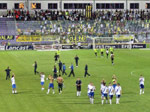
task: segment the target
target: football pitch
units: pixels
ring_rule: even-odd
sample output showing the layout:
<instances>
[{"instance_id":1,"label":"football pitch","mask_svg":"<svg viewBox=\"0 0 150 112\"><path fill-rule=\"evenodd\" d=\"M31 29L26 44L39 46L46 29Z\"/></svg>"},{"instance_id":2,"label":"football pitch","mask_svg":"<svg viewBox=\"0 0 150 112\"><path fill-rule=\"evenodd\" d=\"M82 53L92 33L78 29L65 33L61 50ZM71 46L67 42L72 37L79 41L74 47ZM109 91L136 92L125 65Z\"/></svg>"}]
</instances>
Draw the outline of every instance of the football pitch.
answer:
<instances>
[{"instance_id":1,"label":"football pitch","mask_svg":"<svg viewBox=\"0 0 150 112\"><path fill-rule=\"evenodd\" d=\"M69 67L73 62L75 69L75 73L76 77L72 77L63 76L64 80L64 86L62 94L58 94L58 89L56 80L54 84L55 94L53 95L51 90L49 95L46 94L48 87L49 81L45 80L45 90L41 91L40 79L40 75L34 75L34 69L32 65L36 60L38 64L38 71L46 73L45 74L47 78L49 74L53 74L52 70L54 65L54 57L55 51L41 51L43 52L35 51L1 51L0 54L0 112L149 112L150 108L149 104L150 100L150 88L149 84L150 78L150 50L127 50L119 49L114 51L115 58L114 62L116 63L112 66L110 58L108 60L106 57L102 58L98 55L96 58L93 50L78 50L62 51L60 55L60 60L67 65L67 75L70 71ZM100 84L101 80L104 78L108 84L112 79L112 74L115 74L119 83L121 84L122 88L122 94L119 105L116 105L115 97L113 98L112 105L108 104L101 105ZM9 66L13 73L17 76L15 77L18 94L12 94L11 80L5 80L6 74L4 70ZM94 104L90 104L87 94L87 85L92 81L96 87ZM145 78L145 94L139 95L139 76L142 74ZM78 77L80 77L82 84L82 92L80 97L76 97L76 87L75 82ZM92 76L84 78L84 70L85 64L88 64L88 71ZM76 54L79 56L79 67L75 67L75 62L74 58ZM58 69L58 63L57 65L57 71Z\"/></svg>"}]
</instances>

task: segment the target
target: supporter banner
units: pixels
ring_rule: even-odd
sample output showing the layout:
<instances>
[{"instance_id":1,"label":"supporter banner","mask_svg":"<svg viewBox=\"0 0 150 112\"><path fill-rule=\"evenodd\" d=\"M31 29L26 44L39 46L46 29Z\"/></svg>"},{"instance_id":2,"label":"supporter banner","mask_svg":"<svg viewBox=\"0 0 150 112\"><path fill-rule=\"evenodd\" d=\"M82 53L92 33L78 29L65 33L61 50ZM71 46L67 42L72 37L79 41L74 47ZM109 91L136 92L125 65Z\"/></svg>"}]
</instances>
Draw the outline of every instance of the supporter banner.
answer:
<instances>
[{"instance_id":1,"label":"supporter banner","mask_svg":"<svg viewBox=\"0 0 150 112\"><path fill-rule=\"evenodd\" d=\"M18 36L16 39L16 42L40 42L42 40L41 35L20 35L22 36Z\"/></svg>"},{"instance_id":2,"label":"supporter banner","mask_svg":"<svg viewBox=\"0 0 150 112\"><path fill-rule=\"evenodd\" d=\"M61 36L57 35L42 35L42 41L54 41L59 40L59 37Z\"/></svg>"},{"instance_id":3,"label":"supporter banner","mask_svg":"<svg viewBox=\"0 0 150 112\"><path fill-rule=\"evenodd\" d=\"M15 38L15 36L10 36L9 35L5 36L7 35L3 36L0 35L0 40L14 40Z\"/></svg>"},{"instance_id":4,"label":"supporter banner","mask_svg":"<svg viewBox=\"0 0 150 112\"><path fill-rule=\"evenodd\" d=\"M87 37L84 35L77 35L73 36L69 35L68 37L70 42L85 42Z\"/></svg>"},{"instance_id":5,"label":"supporter banner","mask_svg":"<svg viewBox=\"0 0 150 112\"><path fill-rule=\"evenodd\" d=\"M33 46L31 45L22 45L18 46L5 46L5 50L33 50Z\"/></svg>"},{"instance_id":6,"label":"supporter banner","mask_svg":"<svg viewBox=\"0 0 150 112\"><path fill-rule=\"evenodd\" d=\"M114 40L115 41L130 41L134 39L134 35L115 35L113 36Z\"/></svg>"}]
</instances>

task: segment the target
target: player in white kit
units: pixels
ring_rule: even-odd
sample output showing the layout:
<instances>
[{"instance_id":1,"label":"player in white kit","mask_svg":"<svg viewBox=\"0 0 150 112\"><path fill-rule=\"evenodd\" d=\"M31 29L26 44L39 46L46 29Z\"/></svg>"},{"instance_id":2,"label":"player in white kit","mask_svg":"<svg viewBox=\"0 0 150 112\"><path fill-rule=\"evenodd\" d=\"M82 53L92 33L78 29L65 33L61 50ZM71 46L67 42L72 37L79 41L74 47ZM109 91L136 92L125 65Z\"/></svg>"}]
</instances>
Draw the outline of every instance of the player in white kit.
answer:
<instances>
[{"instance_id":1,"label":"player in white kit","mask_svg":"<svg viewBox=\"0 0 150 112\"><path fill-rule=\"evenodd\" d=\"M112 100L114 92L114 89L111 83L110 82L108 88L109 100L110 104L112 104Z\"/></svg>"},{"instance_id":2,"label":"player in white kit","mask_svg":"<svg viewBox=\"0 0 150 112\"><path fill-rule=\"evenodd\" d=\"M116 87L115 88L116 100L116 104L119 104L119 101L122 93L122 89L119 83L118 83Z\"/></svg>"},{"instance_id":3,"label":"player in white kit","mask_svg":"<svg viewBox=\"0 0 150 112\"><path fill-rule=\"evenodd\" d=\"M107 48L106 52L107 60L109 55L109 50Z\"/></svg>"},{"instance_id":4,"label":"player in white kit","mask_svg":"<svg viewBox=\"0 0 150 112\"><path fill-rule=\"evenodd\" d=\"M94 85L92 84L94 83L90 83L89 89L90 93L89 92L90 99L90 103L93 104L94 104L94 92L96 89Z\"/></svg>"},{"instance_id":5,"label":"player in white kit","mask_svg":"<svg viewBox=\"0 0 150 112\"><path fill-rule=\"evenodd\" d=\"M140 95L143 94L144 94L144 82L145 80L143 76L141 75L139 79L140 91Z\"/></svg>"},{"instance_id":6,"label":"player in white kit","mask_svg":"<svg viewBox=\"0 0 150 112\"><path fill-rule=\"evenodd\" d=\"M42 71L40 75L41 81L41 86L42 86L41 90L44 90L44 88L45 76L43 72Z\"/></svg>"},{"instance_id":7,"label":"player in white kit","mask_svg":"<svg viewBox=\"0 0 150 112\"><path fill-rule=\"evenodd\" d=\"M15 80L15 75L14 72L11 79L12 85L12 93L14 93L12 94L17 93Z\"/></svg>"},{"instance_id":8,"label":"player in white kit","mask_svg":"<svg viewBox=\"0 0 150 112\"><path fill-rule=\"evenodd\" d=\"M108 96L107 98L108 90L108 86L107 88L106 83L104 83L101 89L101 94L102 102L102 106L104 103L104 99L106 99L106 103L108 103Z\"/></svg>"},{"instance_id":9,"label":"player in white kit","mask_svg":"<svg viewBox=\"0 0 150 112\"><path fill-rule=\"evenodd\" d=\"M87 93L89 99L90 97L90 89L91 83L89 83L87 89L88 89Z\"/></svg>"}]
</instances>

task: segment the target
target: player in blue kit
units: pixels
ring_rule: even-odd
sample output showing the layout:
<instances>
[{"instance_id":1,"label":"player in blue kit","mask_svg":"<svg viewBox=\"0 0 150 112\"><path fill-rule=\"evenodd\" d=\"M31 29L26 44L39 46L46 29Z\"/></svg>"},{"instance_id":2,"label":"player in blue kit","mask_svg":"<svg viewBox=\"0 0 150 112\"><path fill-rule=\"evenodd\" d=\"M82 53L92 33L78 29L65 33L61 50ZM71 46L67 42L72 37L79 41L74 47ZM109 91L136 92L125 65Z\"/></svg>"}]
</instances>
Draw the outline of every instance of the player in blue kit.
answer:
<instances>
[{"instance_id":1,"label":"player in blue kit","mask_svg":"<svg viewBox=\"0 0 150 112\"><path fill-rule=\"evenodd\" d=\"M139 79L140 91L140 95L143 94L144 94L144 82L145 80L143 76L141 75Z\"/></svg>"},{"instance_id":2,"label":"player in blue kit","mask_svg":"<svg viewBox=\"0 0 150 112\"><path fill-rule=\"evenodd\" d=\"M72 76L71 75L72 73L74 78L75 77L74 68L73 64L72 63L70 67L68 67L72 70L71 71L68 77Z\"/></svg>"},{"instance_id":3,"label":"player in blue kit","mask_svg":"<svg viewBox=\"0 0 150 112\"><path fill-rule=\"evenodd\" d=\"M41 86L42 86L41 90L44 90L44 88L45 76L43 72L42 71L40 75L41 81Z\"/></svg>"},{"instance_id":4,"label":"player in blue kit","mask_svg":"<svg viewBox=\"0 0 150 112\"><path fill-rule=\"evenodd\" d=\"M107 88L106 84L105 82L101 88L101 94L102 102L102 106L104 103L104 99L106 99L106 103L108 103L108 95L107 97L108 91L108 86Z\"/></svg>"},{"instance_id":5,"label":"player in blue kit","mask_svg":"<svg viewBox=\"0 0 150 112\"><path fill-rule=\"evenodd\" d=\"M89 92L90 102L92 104L94 104L94 92L96 89L94 85L92 84L94 83L90 83L89 89L90 93Z\"/></svg>"},{"instance_id":6,"label":"player in blue kit","mask_svg":"<svg viewBox=\"0 0 150 112\"><path fill-rule=\"evenodd\" d=\"M15 75L14 72L11 79L12 85L12 93L14 93L12 94L17 93L15 80Z\"/></svg>"},{"instance_id":7,"label":"player in blue kit","mask_svg":"<svg viewBox=\"0 0 150 112\"><path fill-rule=\"evenodd\" d=\"M122 93L122 89L119 83L118 83L115 89L116 99L116 104L119 104L119 101Z\"/></svg>"},{"instance_id":8,"label":"player in blue kit","mask_svg":"<svg viewBox=\"0 0 150 112\"><path fill-rule=\"evenodd\" d=\"M108 88L109 100L110 104L112 104L112 100L114 92L114 89L111 83L110 82Z\"/></svg>"},{"instance_id":9,"label":"player in blue kit","mask_svg":"<svg viewBox=\"0 0 150 112\"><path fill-rule=\"evenodd\" d=\"M63 74L67 75L66 70L66 66L64 62L62 68L63 68L62 75L65 75Z\"/></svg>"}]
</instances>

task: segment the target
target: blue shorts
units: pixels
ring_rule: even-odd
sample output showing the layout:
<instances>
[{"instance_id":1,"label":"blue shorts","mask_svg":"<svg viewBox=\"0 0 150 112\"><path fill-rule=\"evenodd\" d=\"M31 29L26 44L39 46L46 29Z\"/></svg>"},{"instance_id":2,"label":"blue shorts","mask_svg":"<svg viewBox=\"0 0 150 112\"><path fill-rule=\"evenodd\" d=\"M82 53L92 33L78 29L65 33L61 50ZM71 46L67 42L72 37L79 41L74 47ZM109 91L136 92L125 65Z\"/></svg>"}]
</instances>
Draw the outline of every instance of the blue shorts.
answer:
<instances>
[{"instance_id":1,"label":"blue shorts","mask_svg":"<svg viewBox=\"0 0 150 112\"><path fill-rule=\"evenodd\" d=\"M120 95L116 95L116 98L120 98L122 96Z\"/></svg>"},{"instance_id":2,"label":"blue shorts","mask_svg":"<svg viewBox=\"0 0 150 112\"><path fill-rule=\"evenodd\" d=\"M54 90L54 84L53 83L49 83L49 88L53 88Z\"/></svg>"},{"instance_id":3,"label":"blue shorts","mask_svg":"<svg viewBox=\"0 0 150 112\"><path fill-rule=\"evenodd\" d=\"M14 90L16 88L16 84L13 84L12 87Z\"/></svg>"},{"instance_id":4,"label":"blue shorts","mask_svg":"<svg viewBox=\"0 0 150 112\"><path fill-rule=\"evenodd\" d=\"M112 99L113 97L113 95L109 95L109 98Z\"/></svg>"},{"instance_id":5,"label":"blue shorts","mask_svg":"<svg viewBox=\"0 0 150 112\"><path fill-rule=\"evenodd\" d=\"M89 95L90 97L94 97L94 92L90 92Z\"/></svg>"},{"instance_id":6,"label":"blue shorts","mask_svg":"<svg viewBox=\"0 0 150 112\"><path fill-rule=\"evenodd\" d=\"M140 84L140 89L144 89L144 85L142 84Z\"/></svg>"},{"instance_id":7,"label":"blue shorts","mask_svg":"<svg viewBox=\"0 0 150 112\"><path fill-rule=\"evenodd\" d=\"M44 84L44 82L41 82L42 87Z\"/></svg>"},{"instance_id":8,"label":"blue shorts","mask_svg":"<svg viewBox=\"0 0 150 112\"><path fill-rule=\"evenodd\" d=\"M118 85L117 84L113 84L113 88L116 89L114 88Z\"/></svg>"},{"instance_id":9,"label":"blue shorts","mask_svg":"<svg viewBox=\"0 0 150 112\"><path fill-rule=\"evenodd\" d=\"M107 94L102 94L102 98L103 97L107 98Z\"/></svg>"}]
</instances>

